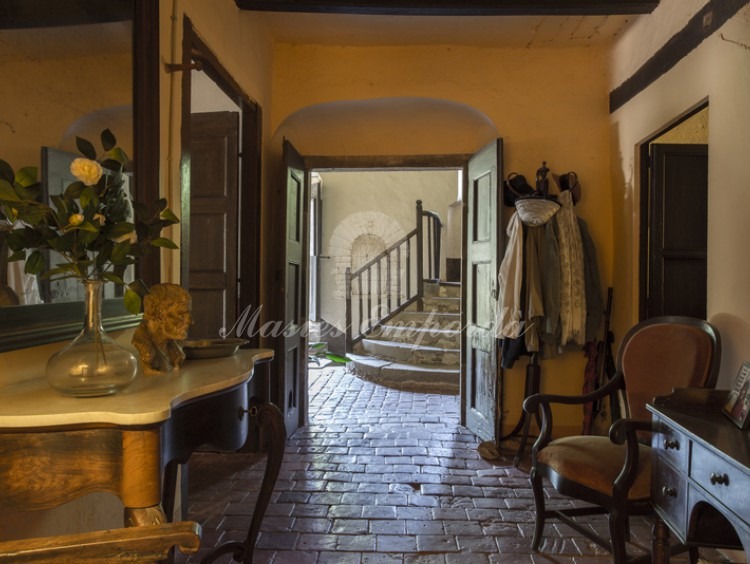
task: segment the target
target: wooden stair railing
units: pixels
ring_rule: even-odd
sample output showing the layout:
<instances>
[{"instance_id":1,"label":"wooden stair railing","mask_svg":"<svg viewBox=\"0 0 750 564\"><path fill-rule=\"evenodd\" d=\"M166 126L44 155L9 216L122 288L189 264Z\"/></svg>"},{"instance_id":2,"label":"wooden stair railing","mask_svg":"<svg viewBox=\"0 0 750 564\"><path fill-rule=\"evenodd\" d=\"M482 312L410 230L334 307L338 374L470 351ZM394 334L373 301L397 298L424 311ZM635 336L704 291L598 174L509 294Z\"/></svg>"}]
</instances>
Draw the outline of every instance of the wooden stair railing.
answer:
<instances>
[{"instance_id":1,"label":"wooden stair railing","mask_svg":"<svg viewBox=\"0 0 750 564\"><path fill-rule=\"evenodd\" d=\"M416 227L384 251L353 272L348 267L345 273L346 325L346 351L351 352L354 345L363 339L366 334L415 302L419 311L423 309L424 281L438 282L440 278L440 262L442 221L436 212L423 209L421 200L416 201Z\"/></svg>"}]
</instances>

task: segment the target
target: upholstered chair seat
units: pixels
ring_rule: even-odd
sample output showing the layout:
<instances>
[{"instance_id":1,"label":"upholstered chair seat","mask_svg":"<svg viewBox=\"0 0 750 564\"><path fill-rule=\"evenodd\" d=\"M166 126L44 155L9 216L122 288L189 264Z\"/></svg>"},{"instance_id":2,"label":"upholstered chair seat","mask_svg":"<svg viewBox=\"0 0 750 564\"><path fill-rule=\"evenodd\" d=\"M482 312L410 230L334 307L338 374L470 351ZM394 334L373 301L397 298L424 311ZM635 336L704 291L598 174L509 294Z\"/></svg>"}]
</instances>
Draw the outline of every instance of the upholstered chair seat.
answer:
<instances>
[{"instance_id":1,"label":"upholstered chair seat","mask_svg":"<svg viewBox=\"0 0 750 564\"><path fill-rule=\"evenodd\" d=\"M537 460L558 476L573 480L579 485L608 496L612 496L614 482L624 466L626 454L626 447L612 442L609 437L597 436L574 436L557 439L551 442L539 454ZM650 447L640 444L639 449L639 462L635 480L628 493L628 500L641 500L650 498L651 469ZM556 489L566 494L564 485L557 480ZM552 479L553 485L556 480Z\"/></svg>"}]
</instances>

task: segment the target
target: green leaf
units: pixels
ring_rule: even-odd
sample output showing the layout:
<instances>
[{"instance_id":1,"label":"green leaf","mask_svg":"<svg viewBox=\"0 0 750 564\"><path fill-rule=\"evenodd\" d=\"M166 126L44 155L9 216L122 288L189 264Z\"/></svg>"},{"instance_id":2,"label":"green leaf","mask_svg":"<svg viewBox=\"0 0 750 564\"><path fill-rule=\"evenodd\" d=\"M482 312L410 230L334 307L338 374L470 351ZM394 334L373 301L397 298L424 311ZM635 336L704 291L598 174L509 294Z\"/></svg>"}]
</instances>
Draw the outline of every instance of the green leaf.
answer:
<instances>
[{"instance_id":1,"label":"green leaf","mask_svg":"<svg viewBox=\"0 0 750 564\"><path fill-rule=\"evenodd\" d=\"M16 172L15 180L20 186L25 187L31 186L37 183L38 173L38 168L30 166L28 167L23 167Z\"/></svg>"},{"instance_id":2,"label":"green leaf","mask_svg":"<svg viewBox=\"0 0 750 564\"><path fill-rule=\"evenodd\" d=\"M105 151L109 151L115 147L117 143L116 139L112 132L108 128L101 131L101 142L103 147Z\"/></svg>"},{"instance_id":3,"label":"green leaf","mask_svg":"<svg viewBox=\"0 0 750 564\"><path fill-rule=\"evenodd\" d=\"M89 208L90 204L93 207L97 207L99 203L99 198L97 193L94 187L85 187L80 196L80 204L83 209Z\"/></svg>"},{"instance_id":4,"label":"green leaf","mask_svg":"<svg viewBox=\"0 0 750 564\"><path fill-rule=\"evenodd\" d=\"M160 237L151 241L151 245L154 246L170 249L178 249L179 247L173 242L167 238Z\"/></svg>"},{"instance_id":5,"label":"green leaf","mask_svg":"<svg viewBox=\"0 0 750 564\"><path fill-rule=\"evenodd\" d=\"M46 206L27 206L19 210L18 217L21 220L31 225L36 226L45 223L50 216L51 209Z\"/></svg>"},{"instance_id":6,"label":"green leaf","mask_svg":"<svg viewBox=\"0 0 750 564\"><path fill-rule=\"evenodd\" d=\"M102 272L101 277L106 280L113 282L117 284L124 284L124 282L121 277L118 276L113 273L109 272Z\"/></svg>"},{"instance_id":7,"label":"green leaf","mask_svg":"<svg viewBox=\"0 0 750 564\"><path fill-rule=\"evenodd\" d=\"M178 217L168 208L162 211L160 215L161 219L162 219L173 224L179 223Z\"/></svg>"},{"instance_id":8,"label":"green leaf","mask_svg":"<svg viewBox=\"0 0 750 564\"><path fill-rule=\"evenodd\" d=\"M127 235L133 232L135 227L132 223L126 222L122 222L112 225L108 225L103 228L103 230L107 238L113 240Z\"/></svg>"},{"instance_id":9,"label":"green leaf","mask_svg":"<svg viewBox=\"0 0 750 564\"><path fill-rule=\"evenodd\" d=\"M19 250L14 252L7 258L8 262L13 262L21 260L25 260L26 256L26 254L25 250Z\"/></svg>"},{"instance_id":10,"label":"green leaf","mask_svg":"<svg viewBox=\"0 0 750 564\"><path fill-rule=\"evenodd\" d=\"M64 193L65 200L71 200L80 198L81 194L86 187L84 183L80 181L76 181L68 185Z\"/></svg>"},{"instance_id":11,"label":"green leaf","mask_svg":"<svg viewBox=\"0 0 750 564\"><path fill-rule=\"evenodd\" d=\"M141 312L141 308L142 300L140 295L129 286L125 290L123 300L126 308L131 314L137 315Z\"/></svg>"},{"instance_id":12,"label":"green leaf","mask_svg":"<svg viewBox=\"0 0 750 564\"><path fill-rule=\"evenodd\" d=\"M25 269L24 269L27 274L37 274L41 273L45 266L45 262L43 257L40 251L35 250L28 256L25 265Z\"/></svg>"},{"instance_id":13,"label":"green leaf","mask_svg":"<svg viewBox=\"0 0 750 564\"><path fill-rule=\"evenodd\" d=\"M88 233L94 233L98 234L100 230L97 226L90 222L86 221L80 225L76 227L77 230L84 231Z\"/></svg>"},{"instance_id":14,"label":"green leaf","mask_svg":"<svg viewBox=\"0 0 750 564\"><path fill-rule=\"evenodd\" d=\"M340 364L345 364L351 361L348 357L342 356L337 355L332 353L328 353L324 355L327 359Z\"/></svg>"},{"instance_id":15,"label":"green leaf","mask_svg":"<svg viewBox=\"0 0 750 564\"><path fill-rule=\"evenodd\" d=\"M129 255L131 246L129 241L122 241L122 242L115 244L110 257L111 262L115 265L125 264L129 259L128 255Z\"/></svg>"},{"instance_id":16,"label":"green leaf","mask_svg":"<svg viewBox=\"0 0 750 564\"><path fill-rule=\"evenodd\" d=\"M4 160L0 159L0 179L4 180L8 183L12 184L14 182L15 176L14 172L11 166Z\"/></svg>"},{"instance_id":17,"label":"green leaf","mask_svg":"<svg viewBox=\"0 0 750 564\"><path fill-rule=\"evenodd\" d=\"M3 178L0 178L0 201L20 202L22 200L16 192L12 184Z\"/></svg>"},{"instance_id":18,"label":"green leaf","mask_svg":"<svg viewBox=\"0 0 750 564\"><path fill-rule=\"evenodd\" d=\"M85 157L91 160L96 160L97 156L96 150L91 142L87 140L77 136L76 139L76 145L80 153Z\"/></svg>"}]
</instances>

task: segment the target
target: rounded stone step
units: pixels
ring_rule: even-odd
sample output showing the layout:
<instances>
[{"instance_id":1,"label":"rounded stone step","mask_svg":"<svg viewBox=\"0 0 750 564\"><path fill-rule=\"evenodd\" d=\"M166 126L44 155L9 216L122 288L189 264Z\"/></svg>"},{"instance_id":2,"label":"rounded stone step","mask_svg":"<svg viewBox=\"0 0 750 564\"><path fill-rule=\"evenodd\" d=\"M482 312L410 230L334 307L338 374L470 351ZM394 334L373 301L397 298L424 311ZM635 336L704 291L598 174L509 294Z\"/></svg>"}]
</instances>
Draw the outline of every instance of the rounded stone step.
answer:
<instances>
[{"instance_id":1,"label":"rounded stone step","mask_svg":"<svg viewBox=\"0 0 750 564\"><path fill-rule=\"evenodd\" d=\"M364 339L359 343L358 348L363 354L374 356L383 359L399 362L414 364L458 369L460 362L460 349L456 348L449 349L424 345L415 345L408 343L370 339Z\"/></svg>"}]
</instances>

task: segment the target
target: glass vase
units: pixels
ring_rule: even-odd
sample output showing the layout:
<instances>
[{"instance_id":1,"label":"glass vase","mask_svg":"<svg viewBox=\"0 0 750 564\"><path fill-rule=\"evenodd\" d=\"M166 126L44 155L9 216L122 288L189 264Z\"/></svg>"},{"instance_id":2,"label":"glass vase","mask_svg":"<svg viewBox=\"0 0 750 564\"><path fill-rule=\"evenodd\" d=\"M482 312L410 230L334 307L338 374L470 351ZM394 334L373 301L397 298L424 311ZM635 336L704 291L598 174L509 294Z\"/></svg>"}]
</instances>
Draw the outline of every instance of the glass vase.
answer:
<instances>
[{"instance_id":1,"label":"glass vase","mask_svg":"<svg viewBox=\"0 0 750 564\"><path fill-rule=\"evenodd\" d=\"M134 354L107 335L102 326L101 311L104 281L95 279L83 281L85 289L85 313L83 330L75 339L61 350L50 357L46 367L46 376L50 385L64 395L80 397L93 397L113 394L127 387L136 377L138 362Z\"/></svg>"}]
</instances>

